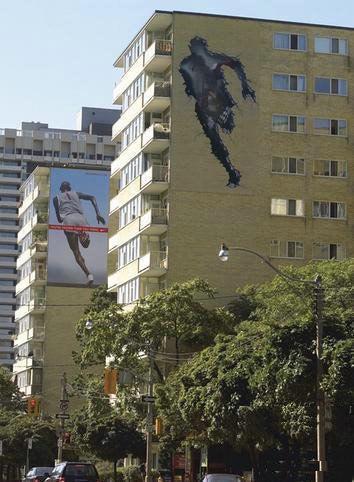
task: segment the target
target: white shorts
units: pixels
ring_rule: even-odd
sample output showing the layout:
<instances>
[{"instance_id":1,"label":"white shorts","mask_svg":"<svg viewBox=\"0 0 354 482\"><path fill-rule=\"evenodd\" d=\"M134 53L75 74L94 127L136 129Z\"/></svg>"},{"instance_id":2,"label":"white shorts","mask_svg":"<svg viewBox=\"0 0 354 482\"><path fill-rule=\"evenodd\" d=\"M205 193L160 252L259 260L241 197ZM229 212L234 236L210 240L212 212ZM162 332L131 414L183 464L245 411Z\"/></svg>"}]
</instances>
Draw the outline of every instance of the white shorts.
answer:
<instances>
[{"instance_id":1,"label":"white shorts","mask_svg":"<svg viewBox=\"0 0 354 482\"><path fill-rule=\"evenodd\" d=\"M63 219L63 225L78 226L87 226L88 224L87 220L86 219L82 214L78 213L67 214Z\"/></svg>"}]
</instances>

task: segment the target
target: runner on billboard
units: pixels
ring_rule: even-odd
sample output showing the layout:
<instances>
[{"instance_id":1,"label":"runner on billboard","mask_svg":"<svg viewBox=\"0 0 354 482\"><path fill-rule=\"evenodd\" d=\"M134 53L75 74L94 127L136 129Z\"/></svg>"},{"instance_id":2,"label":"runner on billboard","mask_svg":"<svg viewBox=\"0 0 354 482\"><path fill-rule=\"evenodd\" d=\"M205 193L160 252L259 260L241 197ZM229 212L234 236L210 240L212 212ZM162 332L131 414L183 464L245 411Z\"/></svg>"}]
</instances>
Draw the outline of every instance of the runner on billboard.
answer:
<instances>
[{"instance_id":1,"label":"runner on billboard","mask_svg":"<svg viewBox=\"0 0 354 482\"><path fill-rule=\"evenodd\" d=\"M82 207L81 200L90 201L94 207L98 223L105 224L105 219L101 216L95 196L79 192L72 190L71 185L68 181L63 181L60 186L60 193L52 199L58 222L65 226L88 226L88 223L84 215L84 211ZM88 269L79 247L79 241L83 248L89 248L90 240L89 234L83 229L76 230L64 230L69 246L72 251L76 261L87 277L88 284L91 285L95 279Z\"/></svg>"}]
</instances>

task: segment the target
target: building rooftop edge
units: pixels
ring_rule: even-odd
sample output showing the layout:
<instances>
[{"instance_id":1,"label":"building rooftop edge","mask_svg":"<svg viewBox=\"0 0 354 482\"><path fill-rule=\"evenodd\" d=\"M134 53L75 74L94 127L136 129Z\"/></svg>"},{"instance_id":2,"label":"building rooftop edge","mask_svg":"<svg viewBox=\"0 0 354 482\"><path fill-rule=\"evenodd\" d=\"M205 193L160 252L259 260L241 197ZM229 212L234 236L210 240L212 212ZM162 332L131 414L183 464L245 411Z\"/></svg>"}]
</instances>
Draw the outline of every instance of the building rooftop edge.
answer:
<instances>
[{"instance_id":1,"label":"building rooftop edge","mask_svg":"<svg viewBox=\"0 0 354 482\"><path fill-rule=\"evenodd\" d=\"M112 66L115 66L119 60L124 54L131 44L139 35L146 27L152 19L156 14L167 14L174 15L172 14L186 15L203 16L223 18L232 19L236 19L248 21L253 21L274 23L283 24L298 25L319 27L326 28L338 29L347 30L354 30L354 27L349 27L345 26L324 24L307 22L301 22L295 21L274 19L270 19L254 17L240 16L221 14L216 14L200 12L183 11L175 10L170 11L166 10L155 10L154 12L148 19L133 38L128 44L127 46L115 60Z\"/></svg>"}]
</instances>

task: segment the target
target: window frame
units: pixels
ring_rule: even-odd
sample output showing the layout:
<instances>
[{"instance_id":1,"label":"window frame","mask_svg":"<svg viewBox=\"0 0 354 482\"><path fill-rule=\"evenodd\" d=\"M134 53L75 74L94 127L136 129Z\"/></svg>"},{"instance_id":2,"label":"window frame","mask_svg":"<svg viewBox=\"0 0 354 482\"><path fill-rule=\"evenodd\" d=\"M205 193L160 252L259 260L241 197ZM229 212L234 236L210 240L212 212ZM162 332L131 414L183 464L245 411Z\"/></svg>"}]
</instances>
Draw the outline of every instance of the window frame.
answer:
<instances>
[{"instance_id":1,"label":"window frame","mask_svg":"<svg viewBox=\"0 0 354 482\"><path fill-rule=\"evenodd\" d=\"M347 219L347 202L337 201L336 201L314 200L312 203L312 218L315 219L336 220L342 221L346 221ZM328 205L328 210L329 216L314 216L314 204L315 202L320 203L327 203ZM332 217L330 216L331 212L331 205L333 204L343 204L345 207L345 217ZM337 213L338 211L338 206L337 208Z\"/></svg>"},{"instance_id":2,"label":"window frame","mask_svg":"<svg viewBox=\"0 0 354 482\"><path fill-rule=\"evenodd\" d=\"M305 201L302 199L296 199L290 198L292 199L282 198L271 198L271 208L270 212L271 216L283 216L295 218L304 218L305 216ZM284 214L277 214L272 212L272 201L274 200L279 200L286 201L286 213ZM298 202L302 202L303 204L303 215L291 214L289 214L289 205L290 201L295 201L295 213L297 212Z\"/></svg>"},{"instance_id":3,"label":"window frame","mask_svg":"<svg viewBox=\"0 0 354 482\"><path fill-rule=\"evenodd\" d=\"M272 239L270 243L270 256L271 258L284 259L298 259L300 260L305 258L304 242L303 241L293 240L286 240ZM296 253L296 244L301 242L302 246L302 256L289 256L289 243L295 243L295 255ZM278 244L278 255L276 256L271 253L272 244L275 240ZM282 256L281 253L281 243L285 243L286 249L286 256Z\"/></svg>"},{"instance_id":4,"label":"window frame","mask_svg":"<svg viewBox=\"0 0 354 482\"><path fill-rule=\"evenodd\" d=\"M315 35L314 38L314 54L337 55L349 57L349 43L347 38L343 38L332 36L319 35ZM332 48L332 40L336 38L339 42L341 40L346 42L346 52L345 54L338 52L320 52L316 50L316 41L317 37L319 39L330 39L331 43L331 50Z\"/></svg>"},{"instance_id":5,"label":"window frame","mask_svg":"<svg viewBox=\"0 0 354 482\"><path fill-rule=\"evenodd\" d=\"M307 35L303 33L293 32L289 32L275 31L277 32L273 32L273 43L272 41L273 49L276 50L288 51L297 52L307 52L308 50L308 42ZM296 49L292 49L291 46L291 35L302 36L305 38L305 49L303 50L298 48ZM285 48L277 47L275 45L275 35L277 34L284 35L288 35L289 39L289 48ZM298 45L299 43L299 38L298 40Z\"/></svg>"},{"instance_id":6,"label":"window frame","mask_svg":"<svg viewBox=\"0 0 354 482\"><path fill-rule=\"evenodd\" d=\"M312 245L312 259L318 261L329 260L334 259L335 261L339 261L343 260L347 258L346 253L346 248L344 244L340 243L332 243L317 241L319 242L313 242ZM314 253L315 249L315 245L320 245L329 247L328 248L328 257L326 258L315 257ZM337 253L338 251L338 246L340 246L343 250L344 254L343 258L337 258L339 257L331 258L330 255L330 249L331 245L336 245L337 249Z\"/></svg>"},{"instance_id":7,"label":"window frame","mask_svg":"<svg viewBox=\"0 0 354 482\"><path fill-rule=\"evenodd\" d=\"M306 116L302 115L295 115L285 114L273 113L272 116L272 132L282 133L299 134L306 134L306 129L307 125ZM284 131L282 130L278 130L274 129L273 120L274 115L275 116L288 117L288 130ZM304 129L305 130L301 131L295 130L297 131L290 130L291 121L290 119L292 118L296 118L296 125L298 128L298 118L303 118L304 120Z\"/></svg>"},{"instance_id":8,"label":"window frame","mask_svg":"<svg viewBox=\"0 0 354 482\"><path fill-rule=\"evenodd\" d=\"M272 90L278 92L302 93L306 93L307 91L307 78L305 74L294 74L292 73L290 74L282 72L274 72L272 75ZM288 77L288 82L289 86L288 89L275 88L274 85L274 76L276 76L277 75L283 75ZM291 82L291 77L296 77L298 83L298 77L303 77L304 79L304 90L294 90L290 88Z\"/></svg>"},{"instance_id":9,"label":"window frame","mask_svg":"<svg viewBox=\"0 0 354 482\"><path fill-rule=\"evenodd\" d=\"M349 96L348 91L348 80L343 78L335 77L315 76L314 79L314 91L313 93L317 95L328 95L342 97L347 97ZM341 81L345 81L346 83L346 94L334 93L332 91L332 81L334 80ZM316 91L316 79L325 79L330 81L330 92L320 92Z\"/></svg>"},{"instance_id":10,"label":"window frame","mask_svg":"<svg viewBox=\"0 0 354 482\"><path fill-rule=\"evenodd\" d=\"M326 178L333 179L348 179L348 162L347 160L327 159L313 159L313 168L312 173L314 177ZM332 162L337 162L337 163L341 162L345 163L345 171L346 175L344 176L335 176L331 175L332 170L331 167ZM329 175L320 174L316 174L315 171L315 162L318 161L326 161L330 163L329 166Z\"/></svg>"},{"instance_id":11,"label":"window frame","mask_svg":"<svg viewBox=\"0 0 354 482\"><path fill-rule=\"evenodd\" d=\"M337 118L339 119L333 118L313 117L312 130L313 128L313 135L325 136L336 137L344 138L348 138L348 123L347 119ZM314 124L316 119L321 120L325 120L329 121L329 129L327 133L325 133L315 132L316 129ZM333 134L331 133L332 127L332 123L333 121L337 121L338 125L337 126L338 133L339 131L339 122L341 121L345 121L346 125L346 133L345 135L337 134Z\"/></svg>"},{"instance_id":12,"label":"window frame","mask_svg":"<svg viewBox=\"0 0 354 482\"><path fill-rule=\"evenodd\" d=\"M301 176L305 176L306 174L306 163L304 158L297 157L291 156L272 156L271 159L271 173L277 175L282 175ZM288 160L287 161L287 171L273 171L273 162L274 158L279 158ZM296 161L296 168L298 168L298 161L303 161L303 165L304 169L303 173L299 173L299 172L294 173L289 171L289 163L290 159L295 159Z\"/></svg>"}]
</instances>

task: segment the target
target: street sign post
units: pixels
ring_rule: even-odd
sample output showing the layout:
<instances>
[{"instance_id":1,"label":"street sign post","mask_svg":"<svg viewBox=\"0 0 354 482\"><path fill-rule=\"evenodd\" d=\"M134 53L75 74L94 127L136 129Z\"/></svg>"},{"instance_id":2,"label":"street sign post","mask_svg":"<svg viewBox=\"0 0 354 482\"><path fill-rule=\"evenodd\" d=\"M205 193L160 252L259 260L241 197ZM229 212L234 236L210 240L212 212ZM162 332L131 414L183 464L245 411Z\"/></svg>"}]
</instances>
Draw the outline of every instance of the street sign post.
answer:
<instances>
[{"instance_id":1,"label":"street sign post","mask_svg":"<svg viewBox=\"0 0 354 482\"><path fill-rule=\"evenodd\" d=\"M58 419L69 419L70 417L70 415L65 413L59 413L54 416Z\"/></svg>"}]
</instances>

